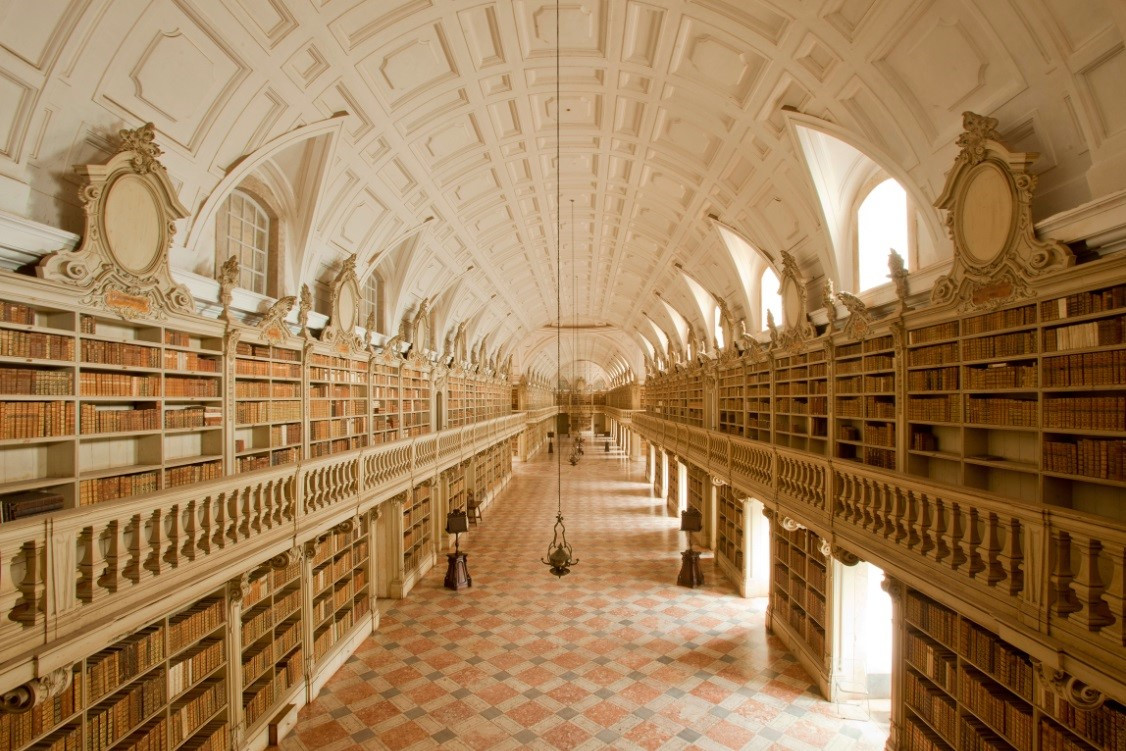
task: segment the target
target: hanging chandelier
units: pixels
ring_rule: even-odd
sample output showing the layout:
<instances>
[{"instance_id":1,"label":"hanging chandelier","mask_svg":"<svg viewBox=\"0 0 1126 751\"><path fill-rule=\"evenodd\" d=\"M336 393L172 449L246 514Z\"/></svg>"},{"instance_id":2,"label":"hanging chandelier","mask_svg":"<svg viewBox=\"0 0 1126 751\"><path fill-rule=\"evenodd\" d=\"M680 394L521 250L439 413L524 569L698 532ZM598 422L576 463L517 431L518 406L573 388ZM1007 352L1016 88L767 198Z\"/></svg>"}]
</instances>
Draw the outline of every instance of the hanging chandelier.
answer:
<instances>
[{"instance_id":1,"label":"hanging chandelier","mask_svg":"<svg viewBox=\"0 0 1126 751\"><path fill-rule=\"evenodd\" d=\"M557 216L555 237L557 269L556 280L557 284L556 329L557 361L556 388L561 387L561 333L562 329L561 314L561 194L560 127L561 117L560 88L560 11L559 0L555 2L556 37L556 187L556 202ZM573 550L567 541L562 512L562 451L556 455L557 473L557 511L552 540L548 547L546 559L540 561L550 567L550 573L559 578L569 574L571 567L579 562L573 555ZM572 451L572 464L578 463L574 445ZM573 202L572 204L572 243L573 241Z\"/></svg>"}]
</instances>

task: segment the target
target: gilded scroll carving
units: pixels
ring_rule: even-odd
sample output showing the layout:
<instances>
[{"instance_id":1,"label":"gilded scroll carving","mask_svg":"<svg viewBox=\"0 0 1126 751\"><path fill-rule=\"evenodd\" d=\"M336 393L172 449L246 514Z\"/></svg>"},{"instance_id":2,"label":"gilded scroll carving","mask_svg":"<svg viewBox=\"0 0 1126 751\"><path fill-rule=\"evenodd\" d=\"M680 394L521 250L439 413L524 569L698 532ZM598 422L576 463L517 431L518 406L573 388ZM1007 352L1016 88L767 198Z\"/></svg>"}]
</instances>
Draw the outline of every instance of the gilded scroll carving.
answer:
<instances>
[{"instance_id":1,"label":"gilded scroll carving","mask_svg":"<svg viewBox=\"0 0 1126 751\"><path fill-rule=\"evenodd\" d=\"M60 695L69 688L73 680L73 666L66 666L54 670L49 673L10 690L0 696L0 712L14 714L23 713L48 700Z\"/></svg>"}]
</instances>

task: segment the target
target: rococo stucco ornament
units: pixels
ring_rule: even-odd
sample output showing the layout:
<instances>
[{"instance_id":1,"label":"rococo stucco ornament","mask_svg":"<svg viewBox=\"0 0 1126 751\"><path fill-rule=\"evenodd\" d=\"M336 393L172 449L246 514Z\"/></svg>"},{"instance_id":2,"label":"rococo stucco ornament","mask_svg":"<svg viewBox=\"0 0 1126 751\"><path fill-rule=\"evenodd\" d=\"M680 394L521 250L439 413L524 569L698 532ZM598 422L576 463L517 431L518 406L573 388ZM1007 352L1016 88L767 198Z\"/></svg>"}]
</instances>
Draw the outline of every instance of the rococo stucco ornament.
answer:
<instances>
[{"instance_id":1,"label":"rococo stucco ornament","mask_svg":"<svg viewBox=\"0 0 1126 751\"><path fill-rule=\"evenodd\" d=\"M1041 240L1035 236L1031 211L1031 202L1037 179L1029 170L1039 154L1009 151L999 140L996 119L965 112L963 116L964 132L956 142L963 148L957 157L935 206L947 212L946 225L954 247L954 262L950 273L938 279L932 291L931 302L936 305L952 305L963 311L990 310L1033 295L1028 281L1047 273L1061 270L1073 265L1075 259L1068 247L1055 240Z\"/></svg>"},{"instance_id":2,"label":"rococo stucco ornament","mask_svg":"<svg viewBox=\"0 0 1126 751\"><path fill-rule=\"evenodd\" d=\"M849 312L849 316L846 320L843 329L844 334L849 338L862 341L867 335L871 327L872 317L865 304L856 296L846 291L840 291L835 294L837 298Z\"/></svg>"},{"instance_id":3,"label":"rococo stucco ornament","mask_svg":"<svg viewBox=\"0 0 1126 751\"><path fill-rule=\"evenodd\" d=\"M168 251L175 233L175 221L188 215L158 158L161 152L154 142L154 126L150 123L137 130L121 130L118 152L104 165L76 166L76 172L87 180L79 195L85 211L85 229L81 246L74 251L59 251L46 255L35 268L39 277L60 282L81 291L80 304L103 309L130 319L164 319L167 313L194 313L194 303L188 288L173 281L168 264Z\"/></svg>"},{"instance_id":4,"label":"rococo stucco ornament","mask_svg":"<svg viewBox=\"0 0 1126 751\"><path fill-rule=\"evenodd\" d=\"M1049 690L1078 709L1091 710L1099 708L1105 701L1107 697L1104 693L1090 686L1062 670L1054 670L1047 666L1039 660L1033 659L1033 666Z\"/></svg>"},{"instance_id":5,"label":"rococo stucco ornament","mask_svg":"<svg viewBox=\"0 0 1126 751\"><path fill-rule=\"evenodd\" d=\"M10 690L0 696L0 712L14 714L23 713L48 700L61 695L70 687L74 674L72 666L66 666L54 670L42 676Z\"/></svg>"}]
</instances>

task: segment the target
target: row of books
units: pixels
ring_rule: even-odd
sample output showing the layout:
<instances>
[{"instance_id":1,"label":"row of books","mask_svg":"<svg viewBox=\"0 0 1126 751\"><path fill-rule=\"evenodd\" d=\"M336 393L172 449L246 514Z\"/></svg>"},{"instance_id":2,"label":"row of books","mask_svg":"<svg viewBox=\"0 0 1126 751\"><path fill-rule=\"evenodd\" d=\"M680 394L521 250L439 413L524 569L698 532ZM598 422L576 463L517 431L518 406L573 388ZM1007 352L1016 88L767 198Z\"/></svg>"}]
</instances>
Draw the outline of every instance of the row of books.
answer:
<instances>
[{"instance_id":1,"label":"row of books","mask_svg":"<svg viewBox=\"0 0 1126 751\"><path fill-rule=\"evenodd\" d=\"M1126 746L1126 709L1116 701L1109 700L1096 709L1089 710L1079 709L1067 701L1050 692L1045 692L1043 696L1043 706L1048 713L1065 727L1070 729L1100 748L1119 749Z\"/></svg>"},{"instance_id":2,"label":"row of books","mask_svg":"<svg viewBox=\"0 0 1126 751\"><path fill-rule=\"evenodd\" d=\"M962 356L964 360L976 360L1025 355L1036 353L1036 337L1034 332L1028 331L964 340L962 344Z\"/></svg>"},{"instance_id":3,"label":"row of books","mask_svg":"<svg viewBox=\"0 0 1126 751\"><path fill-rule=\"evenodd\" d=\"M1120 308L1126 307L1126 285L1118 285L1104 289L1079 293L1041 303L1041 315L1044 321L1054 320L1103 312Z\"/></svg>"},{"instance_id":4,"label":"row of books","mask_svg":"<svg viewBox=\"0 0 1126 751\"><path fill-rule=\"evenodd\" d=\"M165 397L217 398L221 396L219 380L214 378L197 378L165 377Z\"/></svg>"},{"instance_id":5,"label":"row of books","mask_svg":"<svg viewBox=\"0 0 1126 751\"><path fill-rule=\"evenodd\" d=\"M906 703L935 730L946 738L953 739L957 731L957 713L955 701L945 693L921 678L912 671L906 671L904 678L904 698Z\"/></svg>"},{"instance_id":6,"label":"row of books","mask_svg":"<svg viewBox=\"0 0 1126 751\"><path fill-rule=\"evenodd\" d=\"M951 744L941 738L933 731L909 715L904 724L903 745L904 751L949 751Z\"/></svg>"},{"instance_id":7,"label":"row of books","mask_svg":"<svg viewBox=\"0 0 1126 751\"><path fill-rule=\"evenodd\" d=\"M962 333L969 335L1033 324L1036 322L1036 309L1032 304L994 312L968 318L962 321Z\"/></svg>"},{"instance_id":8,"label":"row of books","mask_svg":"<svg viewBox=\"0 0 1126 751\"><path fill-rule=\"evenodd\" d=\"M936 685L952 695L956 692L957 664L954 653L948 649L938 645L916 631L909 630L905 638L904 645L905 657L908 662Z\"/></svg>"},{"instance_id":9,"label":"row of books","mask_svg":"<svg viewBox=\"0 0 1126 751\"><path fill-rule=\"evenodd\" d=\"M929 422L957 422L960 418L960 398L956 395L945 395L932 397L909 397L907 401L907 416L909 420L917 420Z\"/></svg>"},{"instance_id":10,"label":"row of books","mask_svg":"<svg viewBox=\"0 0 1126 751\"><path fill-rule=\"evenodd\" d=\"M367 376L366 367L362 370L358 371L348 370L342 370L309 366L309 377L311 381L324 383L345 384L355 384L366 385L368 379Z\"/></svg>"},{"instance_id":11,"label":"row of books","mask_svg":"<svg viewBox=\"0 0 1126 751\"><path fill-rule=\"evenodd\" d=\"M0 329L0 355L5 357L69 361L74 361L74 339L66 336L51 334Z\"/></svg>"},{"instance_id":12,"label":"row of books","mask_svg":"<svg viewBox=\"0 0 1126 751\"><path fill-rule=\"evenodd\" d=\"M300 361L301 357L301 351L296 349L289 349L275 346L242 342L236 343L236 354L240 355L263 358L268 358L277 360Z\"/></svg>"},{"instance_id":13,"label":"row of books","mask_svg":"<svg viewBox=\"0 0 1126 751\"><path fill-rule=\"evenodd\" d=\"M957 390L959 386L959 375L957 367L947 367L945 368L934 368L923 370L913 370L908 372L908 391Z\"/></svg>"},{"instance_id":14,"label":"row of books","mask_svg":"<svg viewBox=\"0 0 1126 751\"><path fill-rule=\"evenodd\" d=\"M45 370L41 369L0 367L0 394L21 395L54 396L73 395L73 372L69 370Z\"/></svg>"},{"instance_id":15,"label":"row of books","mask_svg":"<svg viewBox=\"0 0 1126 751\"><path fill-rule=\"evenodd\" d=\"M272 640L259 644L251 653L244 651L242 659L242 681L244 689L248 688L264 674L274 663L274 644Z\"/></svg>"},{"instance_id":16,"label":"row of books","mask_svg":"<svg viewBox=\"0 0 1126 751\"><path fill-rule=\"evenodd\" d=\"M75 430L75 412L70 402L47 402L29 401L27 402L0 402L0 439L7 440L72 435Z\"/></svg>"},{"instance_id":17,"label":"row of books","mask_svg":"<svg viewBox=\"0 0 1126 751\"><path fill-rule=\"evenodd\" d=\"M269 680L252 690L248 697L244 692L244 715L248 726L253 726L258 720L274 702L274 677L271 675Z\"/></svg>"},{"instance_id":18,"label":"row of books","mask_svg":"<svg viewBox=\"0 0 1126 751\"><path fill-rule=\"evenodd\" d=\"M1090 751L1090 746L1048 721L1042 718L1039 727L1039 751ZM1116 748L1113 746L1105 746L1105 748Z\"/></svg>"},{"instance_id":19,"label":"row of books","mask_svg":"<svg viewBox=\"0 0 1126 751\"><path fill-rule=\"evenodd\" d=\"M997 363L984 367L964 367L964 388L969 389L981 389L985 390L1009 388L1035 388L1037 384L1037 371L1035 365L1011 365L1007 363Z\"/></svg>"},{"instance_id":20,"label":"row of books","mask_svg":"<svg viewBox=\"0 0 1126 751\"><path fill-rule=\"evenodd\" d=\"M1121 396L1083 396L1051 398L1044 399L1044 428L1058 428L1082 430L1101 430L1119 432L1126 431L1126 395Z\"/></svg>"},{"instance_id":21,"label":"row of books","mask_svg":"<svg viewBox=\"0 0 1126 751\"><path fill-rule=\"evenodd\" d=\"M24 304L7 301L0 301L0 321L17 324L28 325L35 325L35 311L29 306Z\"/></svg>"},{"instance_id":22,"label":"row of books","mask_svg":"<svg viewBox=\"0 0 1126 751\"><path fill-rule=\"evenodd\" d=\"M1126 349L1050 357L1042 359L1044 387L1119 385L1126 383Z\"/></svg>"},{"instance_id":23,"label":"row of books","mask_svg":"<svg viewBox=\"0 0 1126 751\"><path fill-rule=\"evenodd\" d=\"M865 447L863 450L862 459L863 463L870 466L891 470L895 470L896 464L896 459L894 450L881 448Z\"/></svg>"},{"instance_id":24,"label":"row of books","mask_svg":"<svg viewBox=\"0 0 1126 751\"><path fill-rule=\"evenodd\" d=\"M193 733L209 719L217 713L226 703L226 690L225 681L221 679L207 685L188 701L170 712L171 735L173 744L177 745Z\"/></svg>"},{"instance_id":25,"label":"row of books","mask_svg":"<svg viewBox=\"0 0 1126 751\"><path fill-rule=\"evenodd\" d=\"M240 399L251 398L271 398L290 399L301 398L301 384L292 382L264 381L256 381L238 380L235 385L235 397Z\"/></svg>"},{"instance_id":26,"label":"row of books","mask_svg":"<svg viewBox=\"0 0 1126 751\"><path fill-rule=\"evenodd\" d=\"M165 350L163 360L165 370L173 370L216 373L220 372L222 361L220 357L215 355L201 355L196 353L171 350Z\"/></svg>"},{"instance_id":27,"label":"row of books","mask_svg":"<svg viewBox=\"0 0 1126 751\"><path fill-rule=\"evenodd\" d=\"M959 701L1001 735L1020 751L1029 751L1032 747L1032 714L1029 706L1015 701L1006 692L977 672L963 667L959 676Z\"/></svg>"},{"instance_id":28,"label":"row of books","mask_svg":"<svg viewBox=\"0 0 1126 751\"><path fill-rule=\"evenodd\" d=\"M81 348L82 361L86 363L136 367L161 368L161 350L156 347L125 343L83 339Z\"/></svg>"},{"instance_id":29,"label":"row of books","mask_svg":"<svg viewBox=\"0 0 1126 751\"><path fill-rule=\"evenodd\" d=\"M354 394L352 387L345 385L311 384L308 390L309 396L314 399L347 399L359 395L362 399L362 394Z\"/></svg>"},{"instance_id":30,"label":"row of books","mask_svg":"<svg viewBox=\"0 0 1126 751\"><path fill-rule=\"evenodd\" d=\"M909 449L913 451L919 451L934 452L939 450L938 438L932 433L925 431L913 430L910 437L909 445Z\"/></svg>"},{"instance_id":31,"label":"row of books","mask_svg":"<svg viewBox=\"0 0 1126 751\"><path fill-rule=\"evenodd\" d=\"M169 669L169 687L171 695L175 697L201 680L218 668L224 662L223 640L216 639L203 644L200 649L189 656L171 665Z\"/></svg>"},{"instance_id":32,"label":"row of books","mask_svg":"<svg viewBox=\"0 0 1126 751\"><path fill-rule=\"evenodd\" d=\"M135 474L93 479L81 481L79 485L79 505L90 505L116 499L155 491L159 489L159 475L154 470Z\"/></svg>"},{"instance_id":33,"label":"row of books","mask_svg":"<svg viewBox=\"0 0 1126 751\"><path fill-rule=\"evenodd\" d=\"M908 351L908 367L920 367L948 365L959 360L959 348L957 343L951 343L927 346Z\"/></svg>"},{"instance_id":34,"label":"row of books","mask_svg":"<svg viewBox=\"0 0 1126 751\"><path fill-rule=\"evenodd\" d=\"M1126 316L1116 317L1067 326L1045 329L1043 338L1045 352L1072 350L1124 344L1126 340Z\"/></svg>"},{"instance_id":35,"label":"row of books","mask_svg":"<svg viewBox=\"0 0 1126 751\"><path fill-rule=\"evenodd\" d=\"M347 437L366 433L366 420L361 417L348 418L336 420L314 421L310 423L310 440L315 441Z\"/></svg>"},{"instance_id":36,"label":"row of books","mask_svg":"<svg viewBox=\"0 0 1126 751\"><path fill-rule=\"evenodd\" d=\"M64 507L64 497L54 489L24 491L0 496L0 521L6 522L59 510Z\"/></svg>"},{"instance_id":37,"label":"row of books","mask_svg":"<svg viewBox=\"0 0 1126 751\"><path fill-rule=\"evenodd\" d=\"M148 631L144 631L90 657L86 663L87 688L91 701L95 701L102 696L117 688L121 684L160 662L164 657L164 628L156 628Z\"/></svg>"},{"instance_id":38,"label":"row of books","mask_svg":"<svg viewBox=\"0 0 1126 751\"><path fill-rule=\"evenodd\" d=\"M273 612L272 607L255 610L248 614L244 614L241 625L241 639L244 646L252 644L270 631L274 627Z\"/></svg>"},{"instance_id":39,"label":"row of books","mask_svg":"<svg viewBox=\"0 0 1126 751\"><path fill-rule=\"evenodd\" d=\"M168 627L169 653L175 654L185 647L196 642L216 630L225 620L225 604L223 598L197 603L171 620Z\"/></svg>"},{"instance_id":40,"label":"row of books","mask_svg":"<svg viewBox=\"0 0 1126 751\"><path fill-rule=\"evenodd\" d=\"M908 621L921 629L944 645L951 646L956 643L958 617L954 612L914 591L909 591L905 602L905 614Z\"/></svg>"},{"instance_id":41,"label":"row of books","mask_svg":"<svg viewBox=\"0 0 1126 751\"><path fill-rule=\"evenodd\" d=\"M85 396L133 396L144 397L159 396L161 391L161 379L159 374L133 375L125 373L111 373L84 371L80 374L79 381L81 394Z\"/></svg>"},{"instance_id":42,"label":"row of books","mask_svg":"<svg viewBox=\"0 0 1126 751\"><path fill-rule=\"evenodd\" d=\"M301 442L302 438L302 427L300 423L290 423L282 425L275 425L270 427L270 434L271 446L277 447L286 446Z\"/></svg>"},{"instance_id":43,"label":"row of books","mask_svg":"<svg viewBox=\"0 0 1126 751\"><path fill-rule=\"evenodd\" d=\"M1038 418L1037 401L1033 399L1027 400L1002 397L966 397L966 422L971 424L1022 427L1036 427Z\"/></svg>"},{"instance_id":44,"label":"row of books","mask_svg":"<svg viewBox=\"0 0 1126 751\"><path fill-rule=\"evenodd\" d=\"M967 620L961 619L959 631L959 652L971 663L1027 700L1032 700L1033 676L1031 663L1025 654L1014 649L993 634L979 627Z\"/></svg>"},{"instance_id":45,"label":"row of books","mask_svg":"<svg viewBox=\"0 0 1126 751\"><path fill-rule=\"evenodd\" d=\"M912 330L908 332L908 344L913 345L922 344L956 338L959 336L959 321L949 322Z\"/></svg>"},{"instance_id":46,"label":"row of books","mask_svg":"<svg viewBox=\"0 0 1126 751\"><path fill-rule=\"evenodd\" d=\"M266 401L262 402L241 402L236 404L236 420L241 425L252 423L273 422L285 420L297 422L303 419L302 406L301 401Z\"/></svg>"},{"instance_id":47,"label":"row of books","mask_svg":"<svg viewBox=\"0 0 1126 751\"><path fill-rule=\"evenodd\" d=\"M958 747L959 751L1010 751L1011 746L1008 742L988 728L975 721L971 716L962 715L959 720L959 730L960 734Z\"/></svg>"},{"instance_id":48,"label":"row of books","mask_svg":"<svg viewBox=\"0 0 1126 751\"><path fill-rule=\"evenodd\" d=\"M284 378L297 380L301 379L301 368L299 364L295 364L237 359L235 371L237 375L244 376L279 378Z\"/></svg>"},{"instance_id":49,"label":"row of books","mask_svg":"<svg viewBox=\"0 0 1126 751\"><path fill-rule=\"evenodd\" d=\"M116 695L112 701L96 709L87 712L86 727L88 746L92 749L105 749L112 745L140 723L144 719L152 715L163 706L166 700L166 679L162 670L148 675L143 681L134 684L125 691Z\"/></svg>"},{"instance_id":50,"label":"row of books","mask_svg":"<svg viewBox=\"0 0 1126 751\"><path fill-rule=\"evenodd\" d=\"M1126 441L1118 440L1082 439L1075 442L1063 441L1045 441L1043 452L1043 467L1046 471L1119 481L1126 481Z\"/></svg>"},{"instance_id":51,"label":"row of books","mask_svg":"<svg viewBox=\"0 0 1126 751\"><path fill-rule=\"evenodd\" d=\"M107 407L83 402L80 406L80 429L82 434L114 432L159 430L161 426L161 410L157 408L138 409Z\"/></svg>"},{"instance_id":52,"label":"row of books","mask_svg":"<svg viewBox=\"0 0 1126 751\"><path fill-rule=\"evenodd\" d=\"M217 426L222 425L222 409L217 405L210 405L206 406L193 406L166 410L164 424L166 429L175 429Z\"/></svg>"},{"instance_id":53,"label":"row of books","mask_svg":"<svg viewBox=\"0 0 1126 751\"><path fill-rule=\"evenodd\" d=\"M336 399L327 401L314 401L309 404L308 414L311 419L323 419L340 417L361 416L366 414L366 404L365 400L347 399Z\"/></svg>"},{"instance_id":54,"label":"row of books","mask_svg":"<svg viewBox=\"0 0 1126 751\"><path fill-rule=\"evenodd\" d=\"M224 474L221 460L198 463L171 468L165 471L165 487L176 487L221 478Z\"/></svg>"}]
</instances>

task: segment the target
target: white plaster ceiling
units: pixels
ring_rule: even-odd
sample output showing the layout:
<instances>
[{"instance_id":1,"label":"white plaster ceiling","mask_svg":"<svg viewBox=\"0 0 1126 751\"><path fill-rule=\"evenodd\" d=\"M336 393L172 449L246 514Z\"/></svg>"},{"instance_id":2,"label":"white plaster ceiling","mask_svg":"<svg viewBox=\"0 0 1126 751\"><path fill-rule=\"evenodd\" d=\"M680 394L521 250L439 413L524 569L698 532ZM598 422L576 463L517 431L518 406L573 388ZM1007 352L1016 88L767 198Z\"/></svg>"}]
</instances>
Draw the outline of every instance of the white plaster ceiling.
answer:
<instances>
[{"instance_id":1,"label":"white plaster ceiling","mask_svg":"<svg viewBox=\"0 0 1126 751\"><path fill-rule=\"evenodd\" d=\"M178 238L208 236L190 225L242 159L298 130L338 118L332 147L287 153L324 156L320 167L278 156L273 163L307 211L302 248L291 248L284 293L329 272L349 252L394 280L392 323L430 298L439 338L467 321L470 348L487 336L487 349L546 376L555 369L556 287L565 328L563 363L581 362L588 383L643 369L643 348L685 336L685 324L707 339L700 292L724 298L735 316L757 330L756 295L739 276L747 259L732 260L711 217L777 258L783 248L797 254L809 277L839 278L813 180L787 119L787 108L831 124L833 131L892 160L915 194L934 200L951 163L964 109L993 115L1013 148L1041 152L1037 214L1043 216L1126 186L1125 3L1111 0L561 0L558 38L554 3L534 0L0 0L0 209L67 229L82 228L72 165L105 160L117 129L153 121L180 199L194 212ZM175 265L199 273L211 273L213 250L203 240L173 252ZM557 179L562 197L562 280L556 278ZM556 47L561 71L556 99Z\"/></svg>"}]
</instances>

